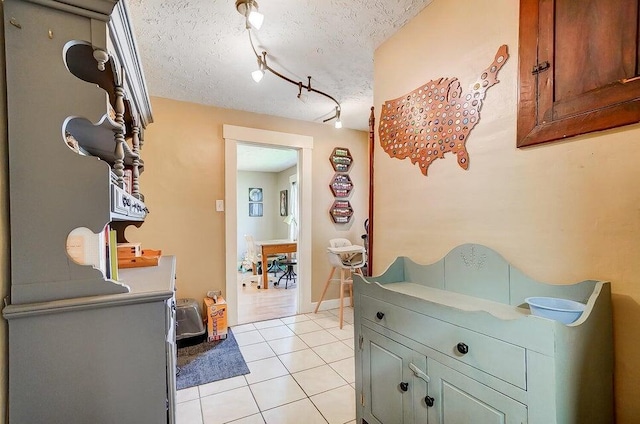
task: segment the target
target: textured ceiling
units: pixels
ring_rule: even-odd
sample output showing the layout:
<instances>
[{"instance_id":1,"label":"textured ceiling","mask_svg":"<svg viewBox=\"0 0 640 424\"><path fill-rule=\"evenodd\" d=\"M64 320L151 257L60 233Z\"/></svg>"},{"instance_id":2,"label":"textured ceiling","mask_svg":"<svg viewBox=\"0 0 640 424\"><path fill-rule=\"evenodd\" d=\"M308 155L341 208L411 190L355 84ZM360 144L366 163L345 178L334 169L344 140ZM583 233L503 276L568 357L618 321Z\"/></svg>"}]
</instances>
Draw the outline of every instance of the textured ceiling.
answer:
<instances>
[{"instance_id":1,"label":"textured ceiling","mask_svg":"<svg viewBox=\"0 0 640 424\"><path fill-rule=\"evenodd\" d=\"M243 17L235 10L235 0L195 0L177 1L155 0L128 0L150 95L307 121L320 122L334 114L334 103L314 93L308 93L306 103L297 99L298 88L268 73L258 85L251 79L250 72L258 68L256 59L251 49ZM373 54L375 49L432 1L429 0L259 0L259 9L266 16L262 29L253 32L257 51L266 51L269 66L295 80L306 84L308 75L312 76L311 86L336 98L341 103L343 127L366 130L373 99Z\"/></svg>"}]
</instances>

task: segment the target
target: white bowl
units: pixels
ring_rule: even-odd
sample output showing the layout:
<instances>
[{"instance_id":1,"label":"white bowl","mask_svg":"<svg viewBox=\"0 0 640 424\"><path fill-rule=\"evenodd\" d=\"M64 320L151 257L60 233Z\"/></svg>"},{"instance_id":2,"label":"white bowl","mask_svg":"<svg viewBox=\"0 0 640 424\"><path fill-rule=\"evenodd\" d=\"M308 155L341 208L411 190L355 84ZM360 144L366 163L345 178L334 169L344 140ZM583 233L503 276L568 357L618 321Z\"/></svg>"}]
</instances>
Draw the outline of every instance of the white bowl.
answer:
<instances>
[{"instance_id":1,"label":"white bowl","mask_svg":"<svg viewBox=\"0 0 640 424\"><path fill-rule=\"evenodd\" d=\"M547 297L529 297L524 300L529 304L532 314L538 316L558 321L567 324L573 323L575 321L581 316L585 308L585 304L578 302L566 299Z\"/></svg>"}]
</instances>

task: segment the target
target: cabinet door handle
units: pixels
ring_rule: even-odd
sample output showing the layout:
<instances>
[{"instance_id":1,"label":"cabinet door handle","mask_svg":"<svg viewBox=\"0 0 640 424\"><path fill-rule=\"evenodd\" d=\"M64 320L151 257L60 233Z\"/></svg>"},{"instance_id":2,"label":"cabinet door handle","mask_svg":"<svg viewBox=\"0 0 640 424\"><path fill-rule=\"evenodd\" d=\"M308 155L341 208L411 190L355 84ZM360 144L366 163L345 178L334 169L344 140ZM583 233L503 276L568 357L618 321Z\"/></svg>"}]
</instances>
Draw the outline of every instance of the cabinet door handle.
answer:
<instances>
[{"instance_id":1,"label":"cabinet door handle","mask_svg":"<svg viewBox=\"0 0 640 424\"><path fill-rule=\"evenodd\" d=\"M376 315L377 319L382 320L385 314L382 312L377 312Z\"/></svg>"},{"instance_id":2,"label":"cabinet door handle","mask_svg":"<svg viewBox=\"0 0 640 424\"><path fill-rule=\"evenodd\" d=\"M467 345L464 343L460 342L456 346L459 353L463 354L463 355L468 353L469 349L468 345Z\"/></svg>"},{"instance_id":3,"label":"cabinet door handle","mask_svg":"<svg viewBox=\"0 0 640 424\"><path fill-rule=\"evenodd\" d=\"M427 395L424 400L427 406L428 407L432 407L434 404L435 399L434 398Z\"/></svg>"},{"instance_id":4,"label":"cabinet door handle","mask_svg":"<svg viewBox=\"0 0 640 424\"><path fill-rule=\"evenodd\" d=\"M409 383L405 382L401 382L399 386L402 391L405 392L408 390Z\"/></svg>"},{"instance_id":5,"label":"cabinet door handle","mask_svg":"<svg viewBox=\"0 0 640 424\"><path fill-rule=\"evenodd\" d=\"M423 380L427 383L430 383L430 377L425 373L420 370L415 364L411 363L408 366L415 376L422 379Z\"/></svg>"}]
</instances>

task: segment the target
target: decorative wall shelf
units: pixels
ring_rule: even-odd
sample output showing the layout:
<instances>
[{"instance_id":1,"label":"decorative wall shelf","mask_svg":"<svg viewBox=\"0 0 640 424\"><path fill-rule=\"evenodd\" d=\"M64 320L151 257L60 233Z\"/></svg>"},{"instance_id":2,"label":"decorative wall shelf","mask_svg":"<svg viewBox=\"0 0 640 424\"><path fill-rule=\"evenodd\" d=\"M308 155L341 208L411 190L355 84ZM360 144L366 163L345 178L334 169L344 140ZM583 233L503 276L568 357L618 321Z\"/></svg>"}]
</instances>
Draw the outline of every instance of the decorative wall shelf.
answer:
<instances>
[{"instance_id":1,"label":"decorative wall shelf","mask_svg":"<svg viewBox=\"0 0 640 424\"><path fill-rule=\"evenodd\" d=\"M336 173L333 178L330 185L330 188L335 198L347 198L350 194L353 188L353 184L350 178L347 174L342 174Z\"/></svg>"},{"instance_id":2,"label":"decorative wall shelf","mask_svg":"<svg viewBox=\"0 0 640 424\"><path fill-rule=\"evenodd\" d=\"M345 200L336 200L331 207L330 214L335 224L336 223L348 223L353 215L353 210L349 201Z\"/></svg>"},{"instance_id":3,"label":"decorative wall shelf","mask_svg":"<svg viewBox=\"0 0 640 424\"><path fill-rule=\"evenodd\" d=\"M353 159L348 149L345 148L335 147L330 157L330 161L332 165L335 172L345 173L349 172L353 162Z\"/></svg>"}]
</instances>

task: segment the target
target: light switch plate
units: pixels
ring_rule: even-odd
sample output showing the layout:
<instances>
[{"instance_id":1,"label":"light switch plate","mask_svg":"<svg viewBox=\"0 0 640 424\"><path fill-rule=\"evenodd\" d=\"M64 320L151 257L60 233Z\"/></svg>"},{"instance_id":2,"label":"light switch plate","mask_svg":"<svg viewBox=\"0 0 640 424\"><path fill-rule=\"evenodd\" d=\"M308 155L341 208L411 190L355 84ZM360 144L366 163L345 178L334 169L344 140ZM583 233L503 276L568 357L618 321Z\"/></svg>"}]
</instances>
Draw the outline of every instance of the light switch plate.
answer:
<instances>
[{"instance_id":1,"label":"light switch plate","mask_svg":"<svg viewBox=\"0 0 640 424\"><path fill-rule=\"evenodd\" d=\"M220 212L224 211L224 201L222 200L216 200L216 211L218 212Z\"/></svg>"}]
</instances>

